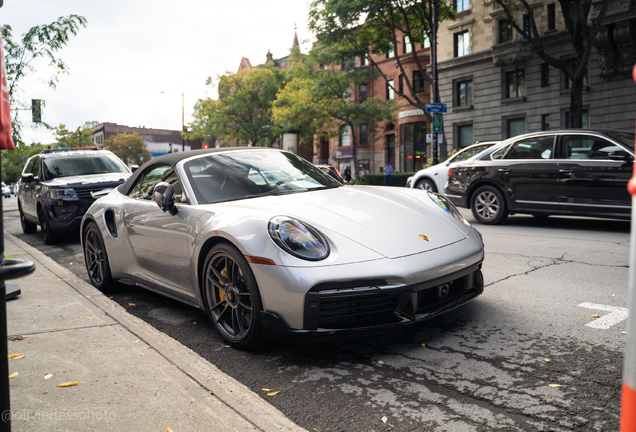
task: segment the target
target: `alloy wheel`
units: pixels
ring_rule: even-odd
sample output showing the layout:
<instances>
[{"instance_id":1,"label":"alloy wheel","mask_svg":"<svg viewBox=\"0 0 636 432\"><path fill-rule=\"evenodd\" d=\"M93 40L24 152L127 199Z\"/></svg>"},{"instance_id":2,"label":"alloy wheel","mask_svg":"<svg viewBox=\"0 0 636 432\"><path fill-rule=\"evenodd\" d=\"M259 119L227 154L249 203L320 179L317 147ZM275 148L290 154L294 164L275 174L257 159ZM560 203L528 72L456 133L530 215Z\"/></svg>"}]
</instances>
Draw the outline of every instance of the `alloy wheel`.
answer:
<instances>
[{"instance_id":1,"label":"alloy wheel","mask_svg":"<svg viewBox=\"0 0 636 432\"><path fill-rule=\"evenodd\" d=\"M87 268L91 281L100 286L104 281L105 257L103 244L99 235L94 229L89 229L85 239L85 254Z\"/></svg>"}]
</instances>

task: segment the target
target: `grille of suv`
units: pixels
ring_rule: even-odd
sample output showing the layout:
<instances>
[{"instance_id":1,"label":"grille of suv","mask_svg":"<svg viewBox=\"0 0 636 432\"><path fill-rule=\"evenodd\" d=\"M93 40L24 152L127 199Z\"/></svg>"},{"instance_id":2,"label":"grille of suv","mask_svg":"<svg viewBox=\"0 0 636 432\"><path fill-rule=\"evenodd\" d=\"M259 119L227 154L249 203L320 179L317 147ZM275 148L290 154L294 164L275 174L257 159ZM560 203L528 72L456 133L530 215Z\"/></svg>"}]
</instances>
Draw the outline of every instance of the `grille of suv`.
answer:
<instances>
[{"instance_id":1,"label":"grille of suv","mask_svg":"<svg viewBox=\"0 0 636 432\"><path fill-rule=\"evenodd\" d=\"M109 188L113 189L120 185L123 181L122 182L107 184L102 184L94 186L78 188L75 188L75 191L79 198L84 199L93 199L90 192L96 192L100 191L104 189L109 189Z\"/></svg>"}]
</instances>

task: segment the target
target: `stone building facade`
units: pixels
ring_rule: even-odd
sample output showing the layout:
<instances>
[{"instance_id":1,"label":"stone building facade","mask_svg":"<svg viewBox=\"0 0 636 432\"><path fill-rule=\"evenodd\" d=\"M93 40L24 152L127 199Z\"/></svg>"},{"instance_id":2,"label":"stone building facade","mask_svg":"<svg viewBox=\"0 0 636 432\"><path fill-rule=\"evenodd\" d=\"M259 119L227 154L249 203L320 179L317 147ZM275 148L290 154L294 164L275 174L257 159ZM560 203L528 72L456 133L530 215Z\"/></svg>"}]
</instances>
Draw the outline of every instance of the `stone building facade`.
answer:
<instances>
[{"instance_id":1,"label":"stone building facade","mask_svg":"<svg viewBox=\"0 0 636 432\"><path fill-rule=\"evenodd\" d=\"M528 44L516 31L503 27L499 20L503 17L501 8L491 0L463 0L457 2L462 11L458 12L456 20L442 24L439 33L438 73L441 102L448 104L448 113L443 115L445 132L449 149L459 149L476 141L501 140L521 133L569 127L569 81L561 71L548 65L534 53ZM588 67L587 85L583 95L583 127L634 130L636 114L636 86L631 77L631 71L636 61L636 2L612 0L603 28L596 40ZM563 59L575 56L558 3L550 0L540 0L532 3L535 18L548 54ZM528 23L521 10L516 17L518 23Z\"/></svg>"}]
</instances>

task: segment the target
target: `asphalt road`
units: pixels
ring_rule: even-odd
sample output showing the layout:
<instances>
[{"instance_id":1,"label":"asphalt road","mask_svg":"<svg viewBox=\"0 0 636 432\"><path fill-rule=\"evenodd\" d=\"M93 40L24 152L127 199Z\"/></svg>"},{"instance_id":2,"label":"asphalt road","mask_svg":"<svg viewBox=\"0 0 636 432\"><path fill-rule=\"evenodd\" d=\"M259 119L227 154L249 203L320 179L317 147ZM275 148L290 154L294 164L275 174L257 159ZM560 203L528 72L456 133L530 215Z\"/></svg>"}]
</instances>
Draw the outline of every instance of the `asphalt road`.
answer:
<instances>
[{"instance_id":1,"label":"asphalt road","mask_svg":"<svg viewBox=\"0 0 636 432\"><path fill-rule=\"evenodd\" d=\"M486 286L484 294L467 305L417 326L374 337L310 345L270 344L249 352L228 348L217 335L203 312L136 287L121 288L107 294L126 309L187 346L259 394L303 428L314 431L618 431L624 348L628 284L629 222L620 221L513 216L502 226L477 225L486 243L486 258L483 268ZM15 198L4 199L4 229L34 246L87 281L78 237L66 239L56 246L43 245L40 231L29 236L21 232ZM280 390L278 395L268 398L262 388ZM470 212L463 212L472 223Z\"/></svg>"}]
</instances>

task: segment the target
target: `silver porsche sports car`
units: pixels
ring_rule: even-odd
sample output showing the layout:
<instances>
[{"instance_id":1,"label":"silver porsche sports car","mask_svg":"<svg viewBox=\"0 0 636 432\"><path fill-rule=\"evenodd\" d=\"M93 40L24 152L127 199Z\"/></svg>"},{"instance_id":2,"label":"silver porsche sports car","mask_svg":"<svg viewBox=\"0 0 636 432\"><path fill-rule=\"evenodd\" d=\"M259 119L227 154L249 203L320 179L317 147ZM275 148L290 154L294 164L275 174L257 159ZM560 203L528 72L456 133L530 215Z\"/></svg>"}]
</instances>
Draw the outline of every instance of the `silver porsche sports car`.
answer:
<instances>
[{"instance_id":1,"label":"silver porsche sports car","mask_svg":"<svg viewBox=\"0 0 636 432\"><path fill-rule=\"evenodd\" d=\"M90 281L101 290L116 281L139 285L205 310L220 335L232 346L248 348L274 336L305 336L371 330L412 323L460 306L484 291L480 268L485 254L481 236L444 197L423 190L369 186L344 186L318 168L292 153L269 148L223 148L170 154L152 160L138 169L124 184L98 200L89 209L81 224L81 240Z\"/></svg>"}]
</instances>

